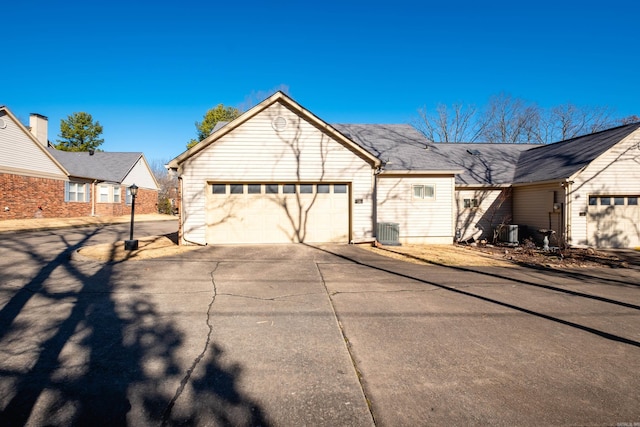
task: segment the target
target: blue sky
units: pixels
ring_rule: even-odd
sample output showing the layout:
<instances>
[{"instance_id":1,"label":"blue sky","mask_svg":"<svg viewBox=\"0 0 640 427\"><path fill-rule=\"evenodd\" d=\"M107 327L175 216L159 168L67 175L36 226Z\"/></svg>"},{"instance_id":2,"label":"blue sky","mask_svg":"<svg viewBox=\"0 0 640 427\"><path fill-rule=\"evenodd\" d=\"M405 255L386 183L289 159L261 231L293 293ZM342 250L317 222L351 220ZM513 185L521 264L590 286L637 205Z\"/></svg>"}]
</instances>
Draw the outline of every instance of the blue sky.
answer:
<instances>
[{"instance_id":1,"label":"blue sky","mask_svg":"<svg viewBox=\"0 0 640 427\"><path fill-rule=\"evenodd\" d=\"M149 161L166 161L180 154L195 133L194 122L201 119L206 110L220 103L238 108L283 86L295 100L329 123L410 123L417 119L418 108L461 102L483 106L491 96L502 92L547 107L570 102L580 106L609 106L617 116L640 115L639 3L634 0L584 1L396 1L261 1L225 2L182 0L177 2L127 1L63 2L35 0L27 2L12 1L2 5L2 32L0 105L5 105L25 123L32 111L49 117L49 140L57 140L60 120L77 111L87 111L104 126L104 151L142 151Z\"/></svg>"}]
</instances>

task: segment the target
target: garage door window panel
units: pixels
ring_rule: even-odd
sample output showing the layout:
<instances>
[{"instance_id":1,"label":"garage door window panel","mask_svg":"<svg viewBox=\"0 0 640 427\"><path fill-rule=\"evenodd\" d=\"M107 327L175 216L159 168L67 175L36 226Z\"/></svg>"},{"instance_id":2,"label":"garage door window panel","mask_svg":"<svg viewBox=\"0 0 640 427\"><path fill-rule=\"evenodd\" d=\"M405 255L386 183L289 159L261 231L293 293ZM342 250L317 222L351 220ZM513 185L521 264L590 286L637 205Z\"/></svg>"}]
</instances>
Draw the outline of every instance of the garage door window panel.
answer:
<instances>
[{"instance_id":1,"label":"garage door window panel","mask_svg":"<svg viewBox=\"0 0 640 427\"><path fill-rule=\"evenodd\" d=\"M261 194L261 188L262 188L261 184L248 184L247 187L247 193L250 194Z\"/></svg>"},{"instance_id":2,"label":"garage door window panel","mask_svg":"<svg viewBox=\"0 0 640 427\"><path fill-rule=\"evenodd\" d=\"M212 184L212 194L219 195L225 195L226 193L226 184Z\"/></svg>"},{"instance_id":3,"label":"garage door window panel","mask_svg":"<svg viewBox=\"0 0 640 427\"><path fill-rule=\"evenodd\" d=\"M268 194L278 194L279 192L279 185L277 184L267 184L265 187L265 193Z\"/></svg>"},{"instance_id":4,"label":"garage door window panel","mask_svg":"<svg viewBox=\"0 0 640 427\"><path fill-rule=\"evenodd\" d=\"M296 192L296 185L294 184L285 184L282 186L283 190L283 194L295 194Z\"/></svg>"},{"instance_id":5,"label":"garage door window panel","mask_svg":"<svg viewBox=\"0 0 640 427\"><path fill-rule=\"evenodd\" d=\"M347 192L347 185L345 184L335 184L334 187L334 194L346 194Z\"/></svg>"},{"instance_id":6,"label":"garage door window panel","mask_svg":"<svg viewBox=\"0 0 640 427\"><path fill-rule=\"evenodd\" d=\"M243 194L244 192L244 185L242 184L230 184L229 186L230 190L230 194Z\"/></svg>"},{"instance_id":7,"label":"garage door window panel","mask_svg":"<svg viewBox=\"0 0 640 427\"><path fill-rule=\"evenodd\" d=\"M318 184L316 190L318 194L329 194L330 192L330 185L328 184Z\"/></svg>"}]
</instances>

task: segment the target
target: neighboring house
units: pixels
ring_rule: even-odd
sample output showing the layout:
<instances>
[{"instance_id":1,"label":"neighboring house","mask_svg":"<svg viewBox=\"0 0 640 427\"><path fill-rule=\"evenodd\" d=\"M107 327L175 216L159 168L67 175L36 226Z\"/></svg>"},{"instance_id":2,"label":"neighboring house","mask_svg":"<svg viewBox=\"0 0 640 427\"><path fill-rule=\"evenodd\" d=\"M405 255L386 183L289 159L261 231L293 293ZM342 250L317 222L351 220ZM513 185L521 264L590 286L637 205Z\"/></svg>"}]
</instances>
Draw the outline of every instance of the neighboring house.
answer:
<instances>
[{"instance_id":1,"label":"neighboring house","mask_svg":"<svg viewBox=\"0 0 640 427\"><path fill-rule=\"evenodd\" d=\"M130 187L133 183L139 188L136 198L136 213L144 214L157 213L158 185L153 174L142 153L130 152L72 152L62 151L49 147L47 151L68 171L69 181L65 183L64 202L72 204L85 204L89 211L86 215L99 216L118 216L130 213L131 201Z\"/></svg>"},{"instance_id":2,"label":"neighboring house","mask_svg":"<svg viewBox=\"0 0 640 427\"><path fill-rule=\"evenodd\" d=\"M447 243L469 239L493 239L496 229L513 230L515 224L536 239L542 239L539 229L554 229L557 237L572 245L623 247L640 245L638 198L640 194L640 124L629 125L551 145L501 144L433 144L409 125L329 125L282 93L278 92L231 122L216 127L210 136L171 161L168 166L179 177L180 241L184 244L270 243L305 242L370 242L392 229L391 236L401 243Z\"/></svg>"},{"instance_id":3,"label":"neighboring house","mask_svg":"<svg viewBox=\"0 0 640 427\"><path fill-rule=\"evenodd\" d=\"M114 153L96 152L92 155L87 152L76 153L59 151L52 148L47 139L47 117L31 114L29 130L5 107L0 107L0 219L16 219L40 217L72 217L96 215L121 215L129 213L131 201L128 188L134 182L140 189L136 198L136 213L157 213L157 198L158 186L142 153Z\"/></svg>"}]
</instances>

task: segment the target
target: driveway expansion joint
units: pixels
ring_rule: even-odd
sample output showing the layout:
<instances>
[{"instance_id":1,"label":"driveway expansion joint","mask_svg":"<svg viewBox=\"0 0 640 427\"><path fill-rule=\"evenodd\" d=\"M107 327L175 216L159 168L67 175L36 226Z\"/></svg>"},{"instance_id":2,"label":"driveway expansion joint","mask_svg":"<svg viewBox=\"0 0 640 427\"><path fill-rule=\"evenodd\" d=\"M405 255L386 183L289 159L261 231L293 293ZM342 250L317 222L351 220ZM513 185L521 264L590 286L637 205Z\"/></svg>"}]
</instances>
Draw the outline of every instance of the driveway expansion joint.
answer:
<instances>
[{"instance_id":1,"label":"driveway expansion joint","mask_svg":"<svg viewBox=\"0 0 640 427\"><path fill-rule=\"evenodd\" d=\"M344 345L353 368L363 397L366 403L369 414L373 425L376 425L371 399L367 393L365 388L364 381L361 371L358 366L355 357L353 353L351 344L344 330L343 325L336 311L332 297L332 293L328 289L326 281L322 273L319 262L315 262L316 267L323 287L327 296L328 300L334 319L342 337Z\"/></svg>"}]
</instances>

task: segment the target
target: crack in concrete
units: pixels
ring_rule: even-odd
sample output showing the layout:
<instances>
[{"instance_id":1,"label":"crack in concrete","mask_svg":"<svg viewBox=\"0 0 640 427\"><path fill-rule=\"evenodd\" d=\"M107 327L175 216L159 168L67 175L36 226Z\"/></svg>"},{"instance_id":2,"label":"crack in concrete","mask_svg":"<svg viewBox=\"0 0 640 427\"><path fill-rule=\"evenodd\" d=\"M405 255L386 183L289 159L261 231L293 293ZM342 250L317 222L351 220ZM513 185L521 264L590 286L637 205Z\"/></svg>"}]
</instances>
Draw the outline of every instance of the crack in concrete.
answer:
<instances>
[{"instance_id":1,"label":"crack in concrete","mask_svg":"<svg viewBox=\"0 0 640 427\"><path fill-rule=\"evenodd\" d=\"M200 354L195 359L183 378L182 378L178 387L173 397L163 412L160 425L165 426L168 424L171 414L173 408L183 392L185 387L193 373L203 358L210 344L213 331L213 327L211 323L211 311L217 295L217 292L214 274L218 267L219 263L216 264L211 273L210 272L213 291L213 295L207 309L206 318L206 324L208 328L205 344Z\"/></svg>"},{"instance_id":2,"label":"crack in concrete","mask_svg":"<svg viewBox=\"0 0 640 427\"><path fill-rule=\"evenodd\" d=\"M303 296L318 295L318 293L309 293L293 294L283 295L275 297L270 298L264 297L260 297L247 295L243 295L228 293L219 293L216 295L223 296L228 296L241 298L257 300L264 301L277 301L295 297Z\"/></svg>"}]
</instances>

